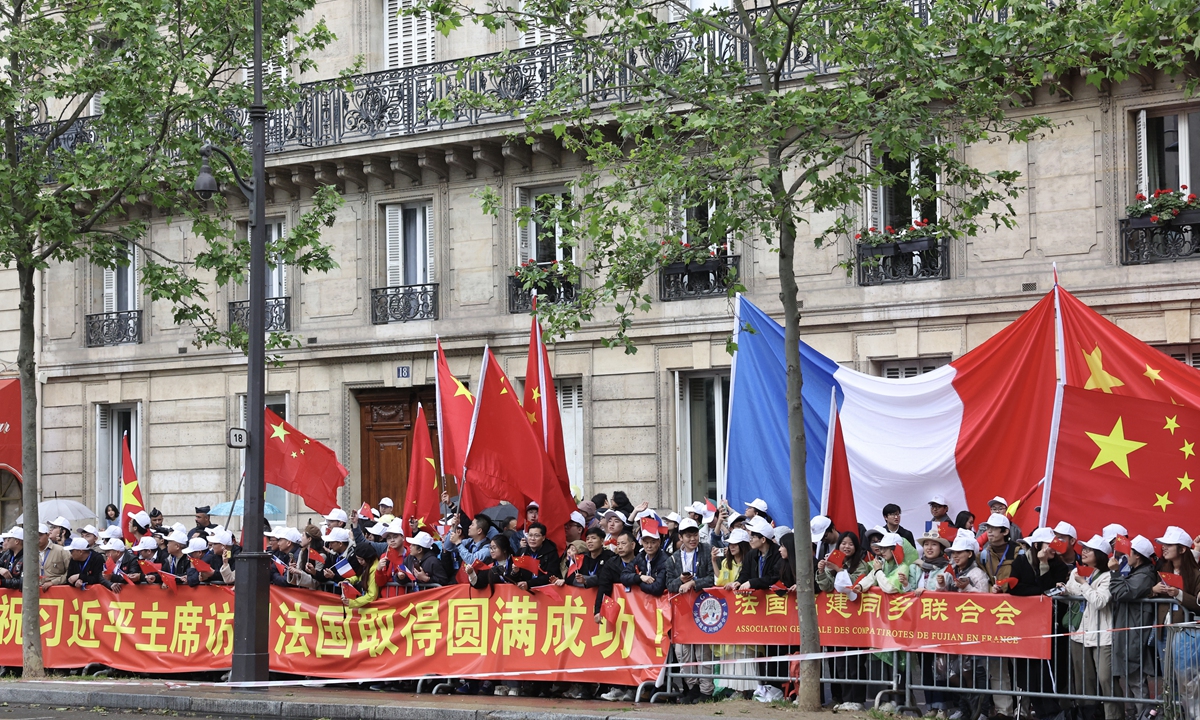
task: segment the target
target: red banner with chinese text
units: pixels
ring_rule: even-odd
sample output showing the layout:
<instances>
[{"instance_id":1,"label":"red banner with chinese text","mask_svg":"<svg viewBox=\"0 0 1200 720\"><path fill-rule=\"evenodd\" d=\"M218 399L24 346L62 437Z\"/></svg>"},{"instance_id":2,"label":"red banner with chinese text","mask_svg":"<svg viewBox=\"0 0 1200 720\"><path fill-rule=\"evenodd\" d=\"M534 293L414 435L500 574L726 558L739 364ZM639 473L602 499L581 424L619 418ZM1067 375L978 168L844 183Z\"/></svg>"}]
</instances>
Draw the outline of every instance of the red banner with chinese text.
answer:
<instances>
[{"instance_id":1,"label":"red banner with chinese text","mask_svg":"<svg viewBox=\"0 0 1200 720\"><path fill-rule=\"evenodd\" d=\"M1044 636L1052 632L1053 599L1044 596L1018 597L1001 594L976 594L927 592L918 597L912 594L886 595L875 589L852 601L842 593L821 593L816 598L822 646L905 650L926 648L945 643L935 651L955 654L1050 659L1052 640ZM755 591L746 593L712 589L704 592L676 596L672 601L674 641L678 643L799 645L799 631L795 594Z\"/></svg>"},{"instance_id":2,"label":"red banner with chinese text","mask_svg":"<svg viewBox=\"0 0 1200 720\"><path fill-rule=\"evenodd\" d=\"M528 679L631 684L656 678L669 646L670 619L668 599L614 590L620 611L614 625L592 618L596 591L562 587L529 593L509 585L483 591L456 585L376 601L361 609L344 608L340 597L324 592L271 587L270 644L272 670L316 677L357 678L439 675L458 677L524 671L551 671ZM150 586L132 586L117 595L99 586L82 591L59 586L42 595L44 663L51 668L81 667L93 661L124 670L151 674L228 669L233 650L233 591L220 586L180 587L173 592ZM3 589L0 593L0 665L21 665L20 593ZM553 672L578 669L586 672Z\"/></svg>"}]
</instances>

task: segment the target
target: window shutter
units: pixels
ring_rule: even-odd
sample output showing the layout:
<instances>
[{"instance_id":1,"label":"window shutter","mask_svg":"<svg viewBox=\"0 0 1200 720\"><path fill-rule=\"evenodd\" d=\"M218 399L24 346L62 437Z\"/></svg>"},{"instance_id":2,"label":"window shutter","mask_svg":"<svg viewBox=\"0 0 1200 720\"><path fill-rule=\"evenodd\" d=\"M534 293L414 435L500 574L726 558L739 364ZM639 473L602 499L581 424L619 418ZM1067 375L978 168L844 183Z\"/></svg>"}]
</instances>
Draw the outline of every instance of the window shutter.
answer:
<instances>
[{"instance_id":1,"label":"window shutter","mask_svg":"<svg viewBox=\"0 0 1200 720\"><path fill-rule=\"evenodd\" d=\"M1140 110L1137 115L1136 124L1136 176L1137 192L1149 195L1148 185L1147 146L1147 116L1145 110Z\"/></svg>"},{"instance_id":2,"label":"window shutter","mask_svg":"<svg viewBox=\"0 0 1200 720\"><path fill-rule=\"evenodd\" d=\"M384 0L384 12L385 16L384 31L385 58L386 68L391 69L401 67L400 57L401 37L399 11L399 0Z\"/></svg>"},{"instance_id":3,"label":"window shutter","mask_svg":"<svg viewBox=\"0 0 1200 720\"><path fill-rule=\"evenodd\" d=\"M90 103L88 114L97 116L102 114L102 100L104 96L104 91L98 91L93 96Z\"/></svg>"},{"instance_id":4,"label":"window shutter","mask_svg":"<svg viewBox=\"0 0 1200 720\"><path fill-rule=\"evenodd\" d=\"M103 268L103 295L102 312L107 313L115 312L117 303L116 292L116 269Z\"/></svg>"},{"instance_id":5,"label":"window shutter","mask_svg":"<svg viewBox=\"0 0 1200 720\"><path fill-rule=\"evenodd\" d=\"M583 485L583 386L581 381L560 381L556 382L568 474L573 490L581 490Z\"/></svg>"},{"instance_id":6,"label":"window shutter","mask_svg":"<svg viewBox=\"0 0 1200 720\"><path fill-rule=\"evenodd\" d=\"M123 269L129 273L128 284L131 295L129 306L132 310L139 310L141 297L137 271L139 255L138 247L135 245L130 245L130 262L128 267Z\"/></svg>"},{"instance_id":7,"label":"window shutter","mask_svg":"<svg viewBox=\"0 0 1200 720\"><path fill-rule=\"evenodd\" d=\"M282 65L277 58L266 56L263 59L265 77L277 76L281 81L286 81L288 75L286 66ZM254 79L254 68L252 65L243 68L243 82L248 87L252 87ZM281 50L286 53L290 44L286 37L284 38Z\"/></svg>"},{"instance_id":8,"label":"window shutter","mask_svg":"<svg viewBox=\"0 0 1200 720\"><path fill-rule=\"evenodd\" d=\"M518 251L518 264L523 264L532 257L532 227L535 221L532 217L526 220L520 220L517 227ZM520 208L532 208L532 194L528 189L519 188L517 192L517 201Z\"/></svg>"},{"instance_id":9,"label":"window shutter","mask_svg":"<svg viewBox=\"0 0 1200 720\"><path fill-rule=\"evenodd\" d=\"M290 294L288 290L288 267L281 255L278 262L279 284L279 290L278 297L285 297ZM281 220L276 226L277 239L283 238L286 234L286 220Z\"/></svg>"},{"instance_id":10,"label":"window shutter","mask_svg":"<svg viewBox=\"0 0 1200 720\"><path fill-rule=\"evenodd\" d=\"M881 228L882 196L882 187L873 185L865 188L865 207L867 226ZM873 147L867 144L864 149L864 155L866 166L866 174L869 175L874 169Z\"/></svg>"},{"instance_id":11,"label":"window shutter","mask_svg":"<svg viewBox=\"0 0 1200 720\"><path fill-rule=\"evenodd\" d=\"M535 47L544 44L554 43L560 40L558 34L543 25L533 22L520 37L520 47L524 48ZM522 2L522 10L524 13L524 6Z\"/></svg>"},{"instance_id":12,"label":"window shutter","mask_svg":"<svg viewBox=\"0 0 1200 720\"><path fill-rule=\"evenodd\" d=\"M387 69L392 69L433 62L436 60L436 31L431 17L427 13L417 17L400 14L402 10L410 9L413 5L412 0L384 0L385 22L385 54Z\"/></svg>"},{"instance_id":13,"label":"window shutter","mask_svg":"<svg viewBox=\"0 0 1200 720\"><path fill-rule=\"evenodd\" d=\"M425 226L424 224L424 243L426 255L425 283L431 283L435 282L435 248L434 215L432 203L424 205Z\"/></svg>"},{"instance_id":14,"label":"window shutter","mask_svg":"<svg viewBox=\"0 0 1200 720\"><path fill-rule=\"evenodd\" d=\"M402 249L403 214L401 205L386 205L385 214L385 262L386 284L389 288L403 285Z\"/></svg>"}]
</instances>

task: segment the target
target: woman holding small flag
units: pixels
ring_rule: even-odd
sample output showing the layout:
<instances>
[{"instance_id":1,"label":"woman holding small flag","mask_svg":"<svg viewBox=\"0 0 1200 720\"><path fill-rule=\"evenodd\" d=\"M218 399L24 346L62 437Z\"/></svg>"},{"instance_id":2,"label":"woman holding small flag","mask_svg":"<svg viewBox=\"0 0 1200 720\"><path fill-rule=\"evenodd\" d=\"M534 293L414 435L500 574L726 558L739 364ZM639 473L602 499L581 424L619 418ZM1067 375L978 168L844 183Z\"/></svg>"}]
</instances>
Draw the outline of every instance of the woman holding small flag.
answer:
<instances>
[{"instance_id":1,"label":"woman holding small flag","mask_svg":"<svg viewBox=\"0 0 1200 720\"><path fill-rule=\"evenodd\" d=\"M1074 693L1094 693L1098 683L1103 695L1112 696L1112 610L1110 589L1111 573L1107 570L1112 548L1100 535L1095 535L1083 544L1082 565L1073 570L1063 588L1066 595L1082 598L1085 602L1079 624L1071 636L1071 657L1074 679ZM1124 716L1122 707L1119 703L1104 703L1104 716L1106 720L1118 720ZM1084 705L1095 705L1094 701Z\"/></svg>"},{"instance_id":2,"label":"woman holding small flag","mask_svg":"<svg viewBox=\"0 0 1200 720\"><path fill-rule=\"evenodd\" d=\"M823 592L834 592L837 576L845 570L847 587L853 585L853 581L866 575L871 571L871 567L864 557L865 553L857 534L852 531L846 531L839 534L833 549L822 559L817 562L816 571L818 587Z\"/></svg>"},{"instance_id":3,"label":"woman holding small flag","mask_svg":"<svg viewBox=\"0 0 1200 720\"><path fill-rule=\"evenodd\" d=\"M350 608L362 607L378 598L380 587L376 577L379 566L378 552L372 543L364 543L355 546L353 561L348 563L354 573L340 584L343 595L343 605ZM335 565L341 574L344 570L340 563Z\"/></svg>"},{"instance_id":4,"label":"woman holding small flag","mask_svg":"<svg viewBox=\"0 0 1200 720\"><path fill-rule=\"evenodd\" d=\"M513 556L513 550L509 535L497 534L490 541L490 555L492 561L489 565L477 560L466 569L470 585L478 589L493 585L510 584L523 585L527 589L532 577L530 571L521 567Z\"/></svg>"}]
</instances>

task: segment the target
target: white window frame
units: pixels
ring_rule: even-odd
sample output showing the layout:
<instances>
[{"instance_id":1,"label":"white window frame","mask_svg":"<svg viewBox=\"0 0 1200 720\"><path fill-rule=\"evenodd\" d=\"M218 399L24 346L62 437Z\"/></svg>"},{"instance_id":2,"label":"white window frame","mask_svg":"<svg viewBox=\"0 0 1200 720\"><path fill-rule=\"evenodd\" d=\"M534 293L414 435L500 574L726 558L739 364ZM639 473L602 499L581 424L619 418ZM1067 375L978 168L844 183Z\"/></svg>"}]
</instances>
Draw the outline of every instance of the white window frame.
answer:
<instances>
[{"instance_id":1,"label":"white window frame","mask_svg":"<svg viewBox=\"0 0 1200 720\"><path fill-rule=\"evenodd\" d=\"M930 356L922 357L878 361L878 376L890 379L901 379L915 377L935 370L951 362L951 356Z\"/></svg>"},{"instance_id":2,"label":"white window frame","mask_svg":"<svg viewBox=\"0 0 1200 720\"><path fill-rule=\"evenodd\" d=\"M273 527L282 526L286 524L289 513L292 494L278 486L266 484L264 494L264 499L274 505L282 511L282 517L277 519L268 518ZM268 406L283 404L285 412L282 418L292 424L290 392L267 394L264 399L264 405ZM241 428L246 428L251 432L263 430L248 427L247 405L247 395L240 392L237 396ZM242 449L239 453L239 480L244 476L246 465L246 450ZM234 502L243 497L245 492L244 483L239 483L242 487L238 495L234 498ZM223 521L215 521L224 525Z\"/></svg>"},{"instance_id":3,"label":"white window frame","mask_svg":"<svg viewBox=\"0 0 1200 720\"><path fill-rule=\"evenodd\" d=\"M384 205L384 274L386 287L397 287L429 284L435 282L435 244L436 232L434 211L432 201L428 201ZM407 237L403 215L408 211L416 211L415 231L412 237ZM415 247L413 265L410 269L405 261L410 247Z\"/></svg>"},{"instance_id":4,"label":"white window frame","mask_svg":"<svg viewBox=\"0 0 1200 720\"><path fill-rule=\"evenodd\" d=\"M1162 110L1149 111L1145 109L1138 110L1135 117L1135 179L1136 191L1148 196L1157 188L1150 187L1148 153L1149 139L1148 135L1150 119L1175 115L1177 119L1179 186L1192 186L1191 171L1190 127L1189 114L1200 112L1200 107L1189 106Z\"/></svg>"},{"instance_id":5,"label":"white window frame","mask_svg":"<svg viewBox=\"0 0 1200 720\"><path fill-rule=\"evenodd\" d=\"M881 185L865 187L863 204L868 226L881 230L885 224L884 217L886 208L885 195L886 186ZM918 157L910 158L909 183L916 188L922 180L920 173L920 161ZM938 172L934 176L934 180L940 196L936 199L934 222L940 220L943 211L940 193L943 181L942 173ZM923 219L918 198L912 197L910 201L910 225ZM864 149L864 158L869 172L876 162L872 145L867 144Z\"/></svg>"},{"instance_id":6,"label":"white window frame","mask_svg":"<svg viewBox=\"0 0 1200 720\"><path fill-rule=\"evenodd\" d=\"M582 378L557 378L555 382L563 435L567 467L572 493L577 496L581 496L585 485L584 442L584 421L583 412L584 398Z\"/></svg>"},{"instance_id":7,"label":"white window frame","mask_svg":"<svg viewBox=\"0 0 1200 720\"><path fill-rule=\"evenodd\" d=\"M270 57L263 57L264 71L264 79L276 75L282 84L287 82L289 76L288 67L278 62L278 58ZM247 66L242 69L242 80L244 85L252 90L254 78L254 66ZM282 44L283 51L287 52L290 46L290 40L285 37Z\"/></svg>"},{"instance_id":8,"label":"white window frame","mask_svg":"<svg viewBox=\"0 0 1200 720\"><path fill-rule=\"evenodd\" d=\"M290 297L288 283L288 268L282 256L278 254L267 258L266 299ZM267 241L268 245L278 241L287 231L286 221L282 219L267 220Z\"/></svg>"},{"instance_id":9,"label":"white window frame","mask_svg":"<svg viewBox=\"0 0 1200 720\"><path fill-rule=\"evenodd\" d=\"M725 414L718 410L728 405L729 399L725 395L723 380L732 378L729 369L707 371L674 371L676 407L677 498L679 507L684 507L698 499L692 496L691 388L690 380L713 378L715 419L716 467L717 500L727 497L727 482L725 457L728 438Z\"/></svg>"},{"instance_id":10,"label":"white window frame","mask_svg":"<svg viewBox=\"0 0 1200 720\"><path fill-rule=\"evenodd\" d=\"M539 196L554 195L558 197L556 209L561 209L563 200L571 196L570 189L561 185L527 188L517 188L517 202L520 207L529 208L531 212L529 218L518 222L517 232L518 242L518 264L522 264L531 259L537 260L537 242L539 224L536 213L536 201ZM566 257L562 240L565 234L564 228L556 223L554 228L555 240L555 261L562 262ZM538 262L542 266L549 265L550 261ZM574 256L572 247L570 257Z\"/></svg>"},{"instance_id":11,"label":"white window frame","mask_svg":"<svg viewBox=\"0 0 1200 720\"><path fill-rule=\"evenodd\" d=\"M149 499L141 457L142 420L142 403L95 404L96 450L96 490L95 495L98 517L102 515L104 507L110 503L122 508L123 459L122 454L122 434L116 432L114 415L119 412L131 412L130 433L130 451L139 480L144 500Z\"/></svg>"},{"instance_id":12,"label":"white window frame","mask_svg":"<svg viewBox=\"0 0 1200 720\"><path fill-rule=\"evenodd\" d=\"M437 58L437 32L432 18L427 12L418 17L407 15L401 16L399 11L413 7L413 0L384 0L383 47L385 69L396 69L435 62Z\"/></svg>"},{"instance_id":13,"label":"white window frame","mask_svg":"<svg viewBox=\"0 0 1200 720\"><path fill-rule=\"evenodd\" d=\"M133 311L140 309L140 290L137 277L137 269L139 254L137 246L130 244L129 249L130 260L128 264L114 268L102 268L102 312L107 313ZM124 279L124 291L120 288Z\"/></svg>"}]
</instances>

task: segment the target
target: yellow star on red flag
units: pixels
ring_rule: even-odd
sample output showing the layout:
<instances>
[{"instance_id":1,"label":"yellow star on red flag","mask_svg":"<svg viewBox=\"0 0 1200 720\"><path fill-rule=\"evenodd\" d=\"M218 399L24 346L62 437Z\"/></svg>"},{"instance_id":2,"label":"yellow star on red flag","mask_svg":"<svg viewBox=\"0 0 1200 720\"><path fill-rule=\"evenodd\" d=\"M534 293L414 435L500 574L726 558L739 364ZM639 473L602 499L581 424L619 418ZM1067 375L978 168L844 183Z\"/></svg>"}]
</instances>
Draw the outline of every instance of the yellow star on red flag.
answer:
<instances>
[{"instance_id":1,"label":"yellow star on red flag","mask_svg":"<svg viewBox=\"0 0 1200 720\"><path fill-rule=\"evenodd\" d=\"M1101 348L1097 345L1091 353L1083 352L1090 374L1085 384L1084 388L1089 390L1098 389L1111 395L1113 387L1124 386L1124 382L1109 373L1103 368Z\"/></svg>"},{"instance_id":2,"label":"yellow star on red flag","mask_svg":"<svg viewBox=\"0 0 1200 720\"><path fill-rule=\"evenodd\" d=\"M291 433L285 427L283 423L276 425L272 424L273 432L269 439L279 438L282 442L286 444L286 436Z\"/></svg>"},{"instance_id":3,"label":"yellow star on red flag","mask_svg":"<svg viewBox=\"0 0 1200 720\"><path fill-rule=\"evenodd\" d=\"M1108 435L1102 435L1098 433L1086 432L1087 436L1095 443L1099 451L1090 469L1095 469L1107 463L1111 462L1122 471L1125 476L1129 478L1128 455L1146 445L1146 443L1132 440L1127 440L1124 435L1122 418L1118 417L1115 425Z\"/></svg>"},{"instance_id":4,"label":"yellow star on red flag","mask_svg":"<svg viewBox=\"0 0 1200 720\"><path fill-rule=\"evenodd\" d=\"M1154 504L1155 507L1159 507L1166 513L1167 506L1175 504L1169 498L1169 493L1159 494L1155 493L1157 500Z\"/></svg>"},{"instance_id":5,"label":"yellow star on red flag","mask_svg":"<svg viewBox=\"0 0 1200 720\"><path fill-rule=\"evenodd\" d=\"M1185 458L1191 457L1195 454L1193 449L1194 443L1190 442L1185 439L1184 445L1179 450L1184 453Z\"/></svg>"},{"instance_id":6,"label":"yellow star on red flag","mask_svg":"<svg viewBox=\"0 0 1200 720\"><path fill-rule=\"evenodd\" d=\"M1163 429L1168 430L1174 435L1174 431L1180 427L1177 421L1178 415L1174 416L1165 418L1166 424Z\"/></svg>"},{"instance_id":7,"label":"yellow star on red flag","mask_svg":"<svg viewBox=\"0 0 1200 720\"><path fill-rule=\"evenodd\" d=\"M1176 479L1180 482L1180 490L1186 490L1191 491L1191 486L1195 479L1190 478L1186 471L1183 476Z\"/></svg>"},{"instance_id":8,"label":"yellow star on red flag","mask_svg":"<svg viewBox=\"0 0 1200 720\"><path fill-rule=\"evenodd\" d=\"M1156 384L1157 381L1161 380L1160 374L1160 370L1151 368L1150 364L1145 364L1146 369L1143 375L1151 380L1152 384Z\"/></svg>"}]
</instances>

